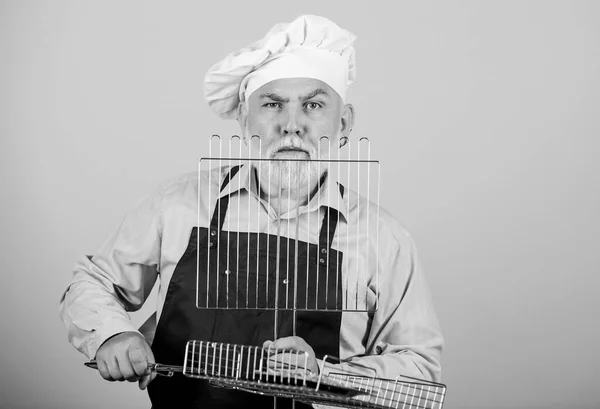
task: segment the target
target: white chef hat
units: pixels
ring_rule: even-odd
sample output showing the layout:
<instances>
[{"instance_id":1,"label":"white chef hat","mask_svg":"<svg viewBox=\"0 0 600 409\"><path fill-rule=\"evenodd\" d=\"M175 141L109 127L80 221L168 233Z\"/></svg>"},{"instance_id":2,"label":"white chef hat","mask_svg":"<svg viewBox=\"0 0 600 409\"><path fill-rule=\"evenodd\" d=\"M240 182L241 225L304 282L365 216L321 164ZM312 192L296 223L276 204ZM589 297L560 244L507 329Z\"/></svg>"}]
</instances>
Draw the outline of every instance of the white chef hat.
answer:
<instances>
[{"instance_id":1,"label":"white chef hat","mask_svg":"<svg viewBox=\"0 0 600 409\"><path fill-rule=\"evenodd\" d=\"M223 60L211 67L205 76L205 96L210 107L215 113L226 119L236 119L238 103L248 98L254 91L270 81L285 78L313 78L323 81L339 94L345 102L347 88L355 81L355 56L353 43L356 38L353 34L341 28L331 21L320 16L304 15L289 23L276 24L264 38L240 50L230 54Z\"/></svg>"}]
</instances>

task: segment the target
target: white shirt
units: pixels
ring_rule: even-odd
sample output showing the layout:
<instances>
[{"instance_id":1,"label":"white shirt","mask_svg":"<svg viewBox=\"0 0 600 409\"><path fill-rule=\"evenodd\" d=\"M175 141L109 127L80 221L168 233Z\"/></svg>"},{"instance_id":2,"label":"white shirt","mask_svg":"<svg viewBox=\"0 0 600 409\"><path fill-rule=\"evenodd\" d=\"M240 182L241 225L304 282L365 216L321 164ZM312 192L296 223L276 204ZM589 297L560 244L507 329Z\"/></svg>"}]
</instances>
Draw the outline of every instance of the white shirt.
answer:
<instances>
[{"instance_id":1,"label":"white shirt","mask_svg":"<svg viewBox=\"0 0 600 409\"><path fill-rule=\"evenodd\" d=\"M417 256L413 240L396 219L375 204L347 189L342 197L336 184L328 178L308 204L278 217L271 205L258 197L254 176L244 165L222 193L219 189L229 167L184 175L164 183L127 214L117 230L94 257L84 257L76 264L72 281L61 299L60 315L68 329L69 340L74 347L92 359L105 339L124 331L137 331L126 312L140 309L158 278L159 282L157 311L160 316L168 285L176 266L187 246L193 226L208 227L218 197L230 194L229 208L223 226L225 230L270 233L318 244L319 232L326 205L341 212L332 247L343 252L344 261L342 267L344 293L340 340L341 367L363 368L368 375L392 379L404 375L440 382L443 340L431 299Z\"/></svg>"}]
</instances>

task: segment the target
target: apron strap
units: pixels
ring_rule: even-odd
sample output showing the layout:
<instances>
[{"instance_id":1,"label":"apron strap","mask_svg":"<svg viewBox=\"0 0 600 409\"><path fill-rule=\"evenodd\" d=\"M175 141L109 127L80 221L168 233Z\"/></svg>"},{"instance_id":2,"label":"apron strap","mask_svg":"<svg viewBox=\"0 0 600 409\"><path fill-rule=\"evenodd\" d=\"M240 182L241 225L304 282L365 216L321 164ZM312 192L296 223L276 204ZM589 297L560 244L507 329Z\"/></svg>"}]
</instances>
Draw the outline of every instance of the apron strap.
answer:
<instances>
[{"instance_id":1,"label":"apron strap","mask_svg":"<svg viewBox=\"0 0 600 409\"><path fill-rule=\"evenodd\" d=\"M317 258L319 265L327 265L329 259L328 254L332 244L339 218L339 211L338 211L327 206L326 211L321 227L319 235L319 246L318 248L319 254ZM341 196L343 197L345 189L342 184L338 183Z\"/></svg>"},{"instance_id":2,"label":"apron strap","mask_svg":"<svg viewBox=\"0 0 600 409\"><path fill-rule=\"evenodd\" d=\"M227 212L229 199L229 195L217 200L211 221L210 228L210 247L216 246L218 238L218 233L222 228ZM241 165L233 167L224 179L220 188L219 193L223 191L230 181L237 173L240 169Z\"/></svg>"}]
</instances>

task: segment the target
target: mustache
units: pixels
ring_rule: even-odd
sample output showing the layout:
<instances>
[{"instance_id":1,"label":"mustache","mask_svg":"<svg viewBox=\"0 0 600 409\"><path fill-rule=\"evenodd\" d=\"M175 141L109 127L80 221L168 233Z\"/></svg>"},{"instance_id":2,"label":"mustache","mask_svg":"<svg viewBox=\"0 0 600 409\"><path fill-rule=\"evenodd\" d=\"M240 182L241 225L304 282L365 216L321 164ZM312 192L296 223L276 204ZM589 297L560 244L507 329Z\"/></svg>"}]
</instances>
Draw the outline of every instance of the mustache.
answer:
<instances>
[{"instance_id":1,"label":"mustache","mask_svg":"<svg viewBox=\"0 0 600 409\"><path fill-rule=\"evenodd\" d=\"M285 142L269 148L267 155L268 157L272 157L276 154L280 152L291 151L299 151L308 154L311 159L314 155L314 148L299 142Z\"/></svg>"}]
</instances>

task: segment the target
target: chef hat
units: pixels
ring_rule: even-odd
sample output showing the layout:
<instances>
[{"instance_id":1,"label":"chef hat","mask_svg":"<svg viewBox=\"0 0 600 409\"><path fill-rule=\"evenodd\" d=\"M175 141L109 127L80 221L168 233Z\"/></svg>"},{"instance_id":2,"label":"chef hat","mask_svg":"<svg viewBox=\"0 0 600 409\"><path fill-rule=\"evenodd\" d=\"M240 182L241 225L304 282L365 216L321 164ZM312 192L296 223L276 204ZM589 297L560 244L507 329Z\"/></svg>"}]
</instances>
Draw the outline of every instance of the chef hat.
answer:
<instances>
[{"instance_id":1,"label":"chef hat","mask_svg":"<svg viewBox=\"0 0 600 409\"><path fill-rule=\"evenodd\" d=\"M351 33L341 28L331 21L320 16L302 15L292 22L277 24L268 32L264 38L240 50L230 54L223 60L211 67L205 76L205 96L210 107L215 113L226 119L236 119L238 103L244 101L257 89L271 81L283 78L313 78L323 81L339 94L345 102L347 88L355 80L355 57L353 43L356 37Z\"/></svg>"}]
</instances>

